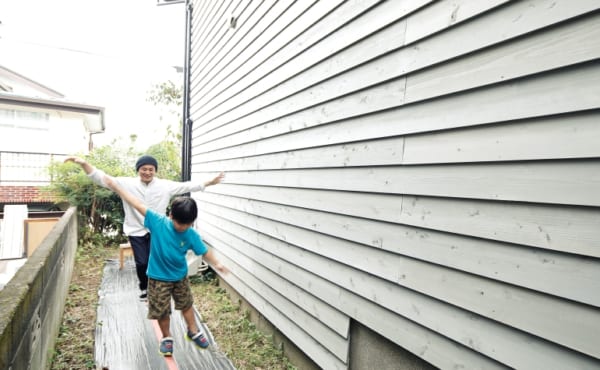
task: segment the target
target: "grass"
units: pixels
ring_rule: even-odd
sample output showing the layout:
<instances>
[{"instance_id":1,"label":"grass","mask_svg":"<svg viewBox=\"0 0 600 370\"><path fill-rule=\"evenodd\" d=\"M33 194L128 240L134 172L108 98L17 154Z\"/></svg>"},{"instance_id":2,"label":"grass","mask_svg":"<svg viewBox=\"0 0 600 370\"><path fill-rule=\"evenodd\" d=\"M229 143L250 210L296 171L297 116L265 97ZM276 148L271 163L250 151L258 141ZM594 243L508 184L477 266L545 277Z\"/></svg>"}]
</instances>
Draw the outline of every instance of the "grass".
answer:
<instances>
[{"instance_id":1,"label":"grass","mask_svg":"<svg viewBox=\"0 0 600 370\"><path fill-rule=\"evenodd\" d=\"M113 249L86 245L78 248L71 282L65 304L65 309L56 344L52 362L51 369L95 369L94 346L95 321L98 298L98 289L102 280L103 261L117 252Z\"/></svg>"},{"instance_id":2,"label":"grass","mask_svg":"<svg viewBox=\"0 0 600 370\"><path fill-rule=\"evenodd\" d=\"M285 357L281 348L275 346L272 337L259 331L249 318L250 313L231 301L225 289L218 286L218 281L210 269L206 274L191 279L192 289L195 299L196 306L203 319L208 325L221 351L227 355L237 369L254 369L291 370L296 369Z\"/></svg>"},{"instance_id":3,"label":"grass","mask_svg":"<svg viewBox=\"0 0 600 370\"><path fill-rule=\"evenodd\" d=\"M209 327L220 350L227 355L237 369L242 370L291 370L296 369L284 356L281 348L274 345L272 337L261 333L249 319L249 313L231 301L225 290L218 286L218 281L210 269L203 274L192 278L192 289L196 307ZM117 258L118 248L107 248L90 245L82 245L78 249L73 274L65 306L65 310L60 328L50 370L75 369L95 369L94 348L94 338L98 297L97 293L101 283L105 259Z\"/></svg>"}]
</instances>

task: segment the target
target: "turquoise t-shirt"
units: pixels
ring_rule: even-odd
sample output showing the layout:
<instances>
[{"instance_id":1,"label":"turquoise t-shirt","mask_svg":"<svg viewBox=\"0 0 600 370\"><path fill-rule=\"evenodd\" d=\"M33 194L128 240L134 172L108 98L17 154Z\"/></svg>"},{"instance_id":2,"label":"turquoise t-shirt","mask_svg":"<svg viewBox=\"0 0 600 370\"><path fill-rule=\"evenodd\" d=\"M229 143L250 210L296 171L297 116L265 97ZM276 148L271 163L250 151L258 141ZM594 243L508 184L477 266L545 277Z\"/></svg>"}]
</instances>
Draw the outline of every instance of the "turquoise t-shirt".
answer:
<instances>
[{"instance_id":1,"label":"turquoise t-shirt","mask_svg":"<svg viewBox=\"0 0 600 370\"><path fill-rule=\"evenodd\" d=\"M207 254L208 250L197 231L191 227L182 232L176 230L171 219L165 216L148 209L144 221L144 225L151 233L151 248L147 272L148 277L156 280L174 282L181 280L187 275L188 269L186 257L187 251L191 249L197 255L202 255Z\"/></svg>"}]
</instances>

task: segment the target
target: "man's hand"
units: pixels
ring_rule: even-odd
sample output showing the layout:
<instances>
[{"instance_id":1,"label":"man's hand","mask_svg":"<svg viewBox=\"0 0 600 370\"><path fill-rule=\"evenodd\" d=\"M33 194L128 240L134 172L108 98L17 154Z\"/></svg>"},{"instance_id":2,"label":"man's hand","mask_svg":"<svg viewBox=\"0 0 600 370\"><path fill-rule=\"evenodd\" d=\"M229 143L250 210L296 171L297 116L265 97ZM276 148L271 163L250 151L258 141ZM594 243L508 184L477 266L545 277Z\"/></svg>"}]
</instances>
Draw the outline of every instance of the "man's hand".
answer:
<instances>
[{"instance_id":1,"label":"man's hand","mask_svg":"<svg viewBox=\"0 0 600 370\"><path fill-rule=\"evenodd\" d=\"M205 184L205 186L215 185L221 183L225 176L224 172L222 172L213 179Z\"/></svg>"}]
</instances>

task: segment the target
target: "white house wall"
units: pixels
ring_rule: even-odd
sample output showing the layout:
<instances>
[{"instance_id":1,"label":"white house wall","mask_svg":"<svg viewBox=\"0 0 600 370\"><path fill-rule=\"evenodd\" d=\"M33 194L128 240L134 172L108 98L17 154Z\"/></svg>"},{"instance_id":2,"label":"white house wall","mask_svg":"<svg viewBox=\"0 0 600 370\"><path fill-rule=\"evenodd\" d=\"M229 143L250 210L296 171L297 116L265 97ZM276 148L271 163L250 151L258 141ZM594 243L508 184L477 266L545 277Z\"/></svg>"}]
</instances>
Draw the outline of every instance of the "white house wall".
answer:
<instances>
[{"instance_id":1,"label":"white house wall","mask_svg":"<svg viewBox=\"0 0 600 370\"><path fill-rule=\"evenodd\" d=\"M600 4L597 0L463 1L250 1L193 1L191 62L192 176L203 180L225 170L226 182L196 195L201 204L199 231L233 272L223 278L323 369L344 369L349 366L350 320L355 320L439 368L600 368L600 346L596 335L600 330L600 124Z\"/></svg>"}]
</instances>

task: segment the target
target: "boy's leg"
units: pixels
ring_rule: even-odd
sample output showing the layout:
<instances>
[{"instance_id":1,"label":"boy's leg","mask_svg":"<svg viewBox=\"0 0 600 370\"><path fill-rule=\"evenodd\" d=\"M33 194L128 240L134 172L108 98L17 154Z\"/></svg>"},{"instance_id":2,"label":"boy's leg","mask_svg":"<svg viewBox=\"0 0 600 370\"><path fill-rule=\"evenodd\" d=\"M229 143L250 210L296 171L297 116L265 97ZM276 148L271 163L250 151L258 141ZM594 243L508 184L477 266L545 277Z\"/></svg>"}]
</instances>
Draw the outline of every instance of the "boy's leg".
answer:
<instances>
[{"instance_id":1,"label":"boy's leg","mask_svg":"<svg viewBox=\"0 0 600 370\"><path fill-rule=\"evenodd\" d=\"M173 299L175 304L175 309L181 311L185 321L188 326L188 329L193 330L194 333L198 331L194 314L193 309L193 298L189 282L189 279L186 277L178 282L174 283L173 295Z\"/></svg>"},{"instance_id":2,"label":"boy's leg","mask_svg":"<svg viewBox=\"0 0 600 370\"><path fill-rule=\"evenodd\" d=\"M132 247L136 269L136 273L138 277L139 283L139 287L141 291L146 291L148 284L148 278L146 274L147 270L150 251L150 233L140 237L134 236L129 236L128 238L130 243Z\"/></svg>"},{"instance_id":3,"label":"boy's leg","mask_svg":"<svg viewBox=\"0 0 600 370\"><path fill-rule=\"evenodd\" d=\"M209 343L202 331L197 325L193 307L193 298L188 278L187 277L176 283L173 292L173 298L175 302L175 308L181 311L188 328L186 336L188 340L192 340L199 348L208 348Z\"/></svg>"},{"instance_id":4,"label":"boy's leg","mask_svg":"<svg viewBox=\"0 0 600 370\"><path fill-rule=\"evenodd\" d=\"M171 294L173 286L173 283L160 281L152 279L149 279L148 284L148 319L157 320L162 333L163 337L171 337L170 326L171 302Z\"/></svg>"},{"instance_id":5,"label":"boy's leg","mask_svg":"<svg viewBox=\"0 0 600 370\"><path fill-rule=\"evenodd\" d=\"M164 339L166 337L171 337L170 326L170 315L167 315L157 320L159 327L161 330Z\"/></svg>"},{"instance_id":6,"label":"boy's leg","mask_svg":"<svg viewBox=\"0 0 600 370\"><path fill-rule=\"evenodd\" d=\"M197 326L194 312L193 305L186 308L188 309L181 310L181 312L187 325L188 329L191 333L196 333L199 331Z\"/></svg>"}]
</instances>

